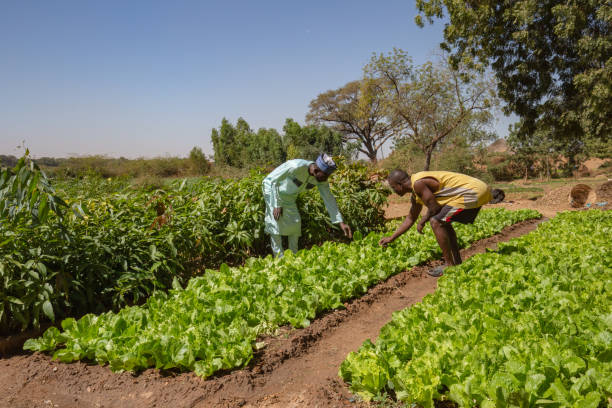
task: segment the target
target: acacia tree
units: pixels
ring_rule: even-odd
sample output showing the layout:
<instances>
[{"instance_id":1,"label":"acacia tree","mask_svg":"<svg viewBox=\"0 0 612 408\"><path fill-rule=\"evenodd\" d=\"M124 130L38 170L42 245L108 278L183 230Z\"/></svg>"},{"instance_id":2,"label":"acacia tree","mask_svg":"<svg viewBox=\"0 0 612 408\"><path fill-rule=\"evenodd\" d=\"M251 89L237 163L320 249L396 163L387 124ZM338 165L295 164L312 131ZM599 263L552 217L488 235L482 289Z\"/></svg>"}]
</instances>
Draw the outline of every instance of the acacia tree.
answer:
<instances>
[{"instance_id":1,"label":"acacia tree","mask_svg":"<svg viewBox=\"0 0 612 408\"><path fill-rule=\"evenodd\" d=\"M350 82L340 88L319 94L316 99L310 102L310 110L306 118L308 122L320 124L324 123L328 124L342 135L345 143L357 142L359 151L363 153L373 162L377 161L378 152L387 140L394 136L399 122L388 115L387 108L384 98L384 91L378 80L370 78Z\"/></svg>"},{"instance_id":2,"label":"acacia tree","mask_svg":"<svg viewBox=\"0 0 612 408\"><path fill-rule=\"evenodd\" d=\"M462 130L487 125L492 119L491 111L497 104L494 83L483 73L460 66L456 69L450 66L447 58L442 58L440 64L436 65L429 62L418 67L414 67L409 56L402 49L395 49L387 55L374 55L364 70L367 78L371 78L381 84L388 105L387 114L391 116L390 121L400 122L402 126L401 139L406 139L418 146L426 157L424 170L429 170L432 154L446 138Z\"/></svg>"},{"instance_id":3,"label":"acacia tree","mask_svg":"<svg viewBox=\"0 0 612 408\"><path fill-rule=\"evenodd\" d=\"M521 119L516 136L523 139L534 137L537 131L549 132L552 138L567 145L564 150L580 154L584 146L596 146L592 139L609 141L612 129L612 8L609 1L597 0L572 1L562 0L518 0L512 1L476 0L416 0L419 14L414 21L422 28L424 17L430 23L448 13L450 22L445 26L443 48L452 52L453 63L489 64L496 74L500 96L507 103L505 113L515 112ZM569 156L571 163L575 156Z\"/></svg>"}]
</instances>

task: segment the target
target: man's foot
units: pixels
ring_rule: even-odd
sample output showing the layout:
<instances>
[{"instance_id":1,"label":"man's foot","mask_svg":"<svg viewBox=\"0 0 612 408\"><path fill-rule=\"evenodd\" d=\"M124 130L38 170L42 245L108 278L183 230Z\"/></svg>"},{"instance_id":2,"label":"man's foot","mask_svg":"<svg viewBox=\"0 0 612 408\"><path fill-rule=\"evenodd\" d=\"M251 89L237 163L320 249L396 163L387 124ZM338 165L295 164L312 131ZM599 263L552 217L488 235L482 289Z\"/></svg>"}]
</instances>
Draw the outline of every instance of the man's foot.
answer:
<instances>
[{"instance_id":1,"label":"man's foot","mask_svg":"<svg viewBox=\"0 0 612 408\"><path fill-rule=\"evenodd\" d=\"M442 276L445 268L444 266L437 266L437 267L430 269L426 271L427 273L428 274L433 277L438 277Z\"/></svg>"}]
</instances>

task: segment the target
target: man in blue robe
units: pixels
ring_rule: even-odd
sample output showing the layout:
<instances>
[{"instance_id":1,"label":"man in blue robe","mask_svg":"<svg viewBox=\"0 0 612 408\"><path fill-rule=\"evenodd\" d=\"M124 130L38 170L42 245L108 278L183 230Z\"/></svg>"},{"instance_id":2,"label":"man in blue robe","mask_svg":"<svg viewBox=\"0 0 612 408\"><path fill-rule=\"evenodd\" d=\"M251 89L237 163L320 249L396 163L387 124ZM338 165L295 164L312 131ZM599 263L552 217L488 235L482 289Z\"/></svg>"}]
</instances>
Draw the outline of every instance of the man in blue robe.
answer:
<instances>
[{"instance_id":1,"label":"man in blue robe","mask_svg":"<svg viewBox=\"0 0 612 408\"><path fill-rule=\"evenodd\" d=\"M309 188L317 187L333 224L338 224L347 237L352 238L351 228L345 223L338 209L336 201L330 190L327 180L330 174L336 169L336 165L331 157L326 154L321 154L314 162L300 159L289 160L272 171L263 181L263 193L266 204L265 223L265 232L271 236L271 244L274 255L278 257L283 255L282 236L288 236L288 247L295 253L298 248L298 240L301 235L301 219L296 200L299 193Z\"/></svg>"}]
</instances>

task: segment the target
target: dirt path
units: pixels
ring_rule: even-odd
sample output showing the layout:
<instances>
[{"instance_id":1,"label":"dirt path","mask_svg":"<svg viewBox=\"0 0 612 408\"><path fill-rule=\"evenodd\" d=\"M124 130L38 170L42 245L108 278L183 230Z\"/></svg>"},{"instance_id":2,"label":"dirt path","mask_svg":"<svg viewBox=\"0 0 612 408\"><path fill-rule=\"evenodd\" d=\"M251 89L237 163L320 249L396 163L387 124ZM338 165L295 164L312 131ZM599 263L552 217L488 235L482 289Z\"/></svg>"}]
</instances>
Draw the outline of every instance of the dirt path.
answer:
<instances>
[{"instance_id":1,"label":"dirt path","mask_svg":"<svg viewBox=\"0 0 612 408\"><path fill-rule=\"evenodd\" d=\"M370 289L367 294L346 304L346 309L333 311L315 320L309 328L298 330L282 329L280 335L265 339L267 343L246 369L234 371L203 380L191 373L160 372L152 369L137 375L128 373L114 374L106 367L82 363L64 364L53 361L48 356L40 354L23 354L0 360L0 407L136 407L331 407L358 406L346 387L337 377L338 367L350 351L357 350L366 339L375 339L381 327L389 321L393 312L414 304L436 289L436 280L423 272L440 261L435 262L401 273ZM478 242L462 253L464 258L496 246L498 242L522 235L534 229L539 222L533 219L505 229L502 233Z\"/></svg>"}]
</instances>

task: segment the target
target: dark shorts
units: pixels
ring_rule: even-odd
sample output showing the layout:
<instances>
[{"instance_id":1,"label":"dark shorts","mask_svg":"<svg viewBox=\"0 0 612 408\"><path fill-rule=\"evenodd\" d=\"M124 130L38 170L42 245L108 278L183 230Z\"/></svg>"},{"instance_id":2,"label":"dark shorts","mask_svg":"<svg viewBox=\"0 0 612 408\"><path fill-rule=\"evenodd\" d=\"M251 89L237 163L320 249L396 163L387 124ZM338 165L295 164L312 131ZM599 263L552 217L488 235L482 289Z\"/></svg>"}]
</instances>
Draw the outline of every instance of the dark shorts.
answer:
<instances>
[{"instance_id":1,"label":"dark shorts","mask_svg":"<svg viewBox=\"0 0 612 408\"><path fill-rule=\"evenodd\" d=\"M473 208L469 209L465 209L444 205L438 214L431 218L433 218L442 223L446 223L457 222L465 224L469 224L473 223L475 219L481 208L482 207Z\"/></svg>"}]
</instances>

